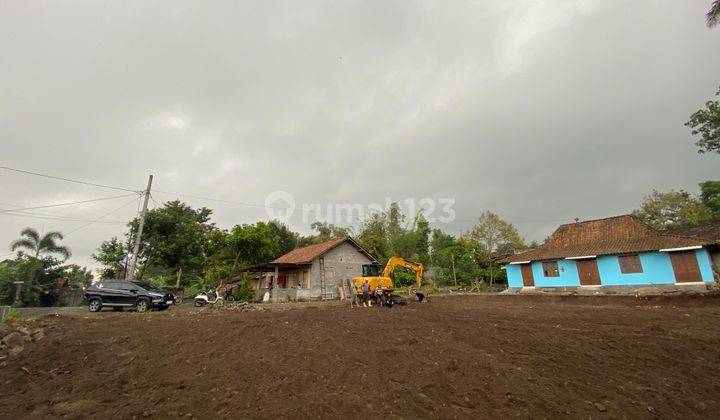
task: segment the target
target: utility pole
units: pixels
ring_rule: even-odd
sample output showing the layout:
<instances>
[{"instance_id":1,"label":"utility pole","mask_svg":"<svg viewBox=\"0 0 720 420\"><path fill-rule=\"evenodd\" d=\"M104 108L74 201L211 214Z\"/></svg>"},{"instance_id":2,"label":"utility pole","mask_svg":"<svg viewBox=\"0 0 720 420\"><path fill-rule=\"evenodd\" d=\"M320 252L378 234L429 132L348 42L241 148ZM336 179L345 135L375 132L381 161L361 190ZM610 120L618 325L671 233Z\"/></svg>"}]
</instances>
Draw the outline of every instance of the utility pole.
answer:
<instances>
[{"instance_id":1,"label":"utility pole","mask_svg":"<svg viewBox=\"0 0 720 420\"><path fill-rule=\"evenodd\" d=\"M144 201L139 221L138 228L133 249L132 258L128 269L126 272L126 279L133 279L135 276L135 271L143 229L149 200L151 187L153 179L153 175L150 175L148 181L147 188L144 193Z\"/></svg>"}]
</instances>

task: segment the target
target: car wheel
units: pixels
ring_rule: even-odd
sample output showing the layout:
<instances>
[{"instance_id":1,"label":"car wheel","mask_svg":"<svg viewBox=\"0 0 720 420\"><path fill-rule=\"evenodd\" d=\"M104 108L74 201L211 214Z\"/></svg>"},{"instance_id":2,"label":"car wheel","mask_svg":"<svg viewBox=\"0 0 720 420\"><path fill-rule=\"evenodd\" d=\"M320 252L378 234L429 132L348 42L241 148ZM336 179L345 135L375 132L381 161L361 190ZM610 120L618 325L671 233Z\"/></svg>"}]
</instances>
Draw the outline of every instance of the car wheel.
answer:
<instances>
[{"instance_id":1,"label":"car wheel","mask_svg":"<svg viewBox=\"0 0 720 420\"><path fill-rule=\"evenodd\" d=\"M121 307L113 307L113 311L119 312L124 310L123 309L122 307Z\"/></svg>"},{"instance_id":2,"label":"car wheel","mask_svg":"<svg viewBox=\"0 0 720 420\"><path fill-rule=\"evenodd\" d=\"M88 303L88 307L91 312L97 312L101 310L102 306L102 301L99 297L95 297L90 299Z\"/></svg>"},{"instance_id":3,"label":"car wheel","mask_svg":"<svg viewBox=\"0 0 720 420\"><path fill-rule=\"evenodd\" d=\"M194 306L197 307L202 307L204 303L202 300L195 300L194 302Z\"/></svg>"},{"instance_id":4,"label":"car wheel","mask_svg":"<svg viewBox=\"0 0 720 420\"><path fill-rule=\"evenodd\" d=\"M137 312L147 312L149 309L149 302L146 298L142 298L138 300L136 304L136 308Z\"/></svg>"}]
</instances>

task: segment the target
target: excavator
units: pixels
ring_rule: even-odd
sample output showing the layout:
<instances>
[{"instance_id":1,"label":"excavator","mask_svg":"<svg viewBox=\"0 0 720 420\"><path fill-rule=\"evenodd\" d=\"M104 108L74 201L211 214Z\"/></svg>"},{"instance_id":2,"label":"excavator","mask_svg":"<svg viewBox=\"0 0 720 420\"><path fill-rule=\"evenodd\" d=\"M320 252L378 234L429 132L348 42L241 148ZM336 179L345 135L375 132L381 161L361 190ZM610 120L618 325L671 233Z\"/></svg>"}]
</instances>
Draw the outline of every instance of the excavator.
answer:
<instances>
[{"instance_id":1,"label":"excavator","mask_svg":"<svg viewBox=\"0 0 720 420\"><path fill-rule=\"evenodd\" d=\"M394 302L400 304L406 303L400 296L393 294L394 288L394 284L391 275L396 267L402 267L416 273L416 296L420 302L424 301L425 297L421 291L423 274L424 267L421 263L409 261L400 257L391 257L384 268L378 264L370 264L362 266L362 276L358 276L353 279L355 288L359 295L362 285L367 281L370 287L370 294L374 294L379 285L382 289L383 293Z\"/></svg>"}]
</instances>

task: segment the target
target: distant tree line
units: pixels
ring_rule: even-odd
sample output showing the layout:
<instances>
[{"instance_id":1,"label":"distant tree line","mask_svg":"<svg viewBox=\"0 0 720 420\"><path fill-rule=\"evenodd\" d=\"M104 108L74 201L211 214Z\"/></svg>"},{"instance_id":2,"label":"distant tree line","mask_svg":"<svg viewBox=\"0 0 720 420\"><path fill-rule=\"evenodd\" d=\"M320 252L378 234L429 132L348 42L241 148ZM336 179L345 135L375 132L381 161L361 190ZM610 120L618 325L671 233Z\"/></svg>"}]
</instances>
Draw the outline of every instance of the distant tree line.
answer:
<instances>
[{"instance_id":1,"label":"distant tree line","mask_svg":"<svg viewBox=\"0 0 720 420\"><path fill-rule=\"evenodd\" d=\"M212 210L206 207L194 208L176 199L148 212L139 251L137 277L160 286L179 286L189 288L190 293L225 282L238 280L238 276L244 268L269 262L297 247L319 243L338 237L353 236L363 247L383 264L393 255L424 263L428 279L438 286L467 286L478 282L485 288L502 287L506 284L506 277L498 262L503 257L539 245L535 243L527 244L513 225L490 211L482 212L474 227L455 236L436 227L432 228L422 213L407 216L395 202L386 211L372 214L357 228L341 227L323 222L312 223L312 235L301 235L278 221L260 221L250 224L239 224L227 229L218 228L211 220ZM14 281L24 281L21 305L54 305L58 303L60 291L79 291L94 279L88 268L66 263L71 250L62 244L63 236L58 232L41 233L29 227L21 232L20 238L9 245L16 257L0 262L0 301L11 304L14 294ZM699 193L695 194L683 190L663 192L652 191L633 214L655 228L665 231L720 222L720 181L707 181L700 184ZM113 237L101 243L93 257L100 266L98 273L101 279L124 278L128 251L137 233L138 219L128 222L128 231L124 238ZM396 269L395 281L402 285L413 284L414 275Z\"/></svg>"},{"instance_id":2,"label":"distant tree line","mask_svg":"<svg viewBox=\"0 0 720 420\"><path fill-rule=\"evenodd\" d=\"M137 277L160 285L188 287L197 290L235 279L244 268L271 261L297 247L319 243L339 237L352 236L370 253L383 263L395 255L421 262L430 269L429 273L439 285L466 285L483 278L488 284L505 283L504 273L495 261L502 256L527 247L515 227L491 212L483 212L474 228L459 236L450 235L437 228L432 229L421 212L409 219L395 202L384 212L371 214L359 228L341 227L324 222L316 222L311 225L313 234L303 236L278 221L236 225L229 229L218 228L211 220L212 210L208 208L194 208L180 201L170 201L148 212L140 245ZM129 223L129 231L124 239L114 237L102 242L93 257L100 265L100 278L122 278L125 274L128 248L134 241L138 223L136 219ZM397 271L396 280L402 284L413 282L412 274Z\"/></svg>"}]
</instances>

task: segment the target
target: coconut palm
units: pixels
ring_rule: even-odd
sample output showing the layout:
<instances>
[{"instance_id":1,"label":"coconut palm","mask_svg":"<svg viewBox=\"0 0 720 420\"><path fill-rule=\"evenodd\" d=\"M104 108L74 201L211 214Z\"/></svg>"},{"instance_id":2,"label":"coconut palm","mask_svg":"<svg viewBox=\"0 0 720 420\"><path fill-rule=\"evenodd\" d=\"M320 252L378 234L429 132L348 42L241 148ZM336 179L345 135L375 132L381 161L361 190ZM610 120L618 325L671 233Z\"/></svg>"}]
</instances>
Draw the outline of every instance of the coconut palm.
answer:
<instances>
[{"instance_id":1,"label":"coconut palm","mask_svg":"<svg viewBox=\"0 0 720 420\"><path fill-rule=\"evenodd\" d=\"M58 243L63 237L62 233L55 231L49 232L41 236L36 229L28 227L21 231L21 237L11 243L11 250L15 251L19 249L28 251L28 253L38 259L44 254L56 254L61 255L65 261L70 257L71 253L69 248Z\"/></svg>"},{"instance_id":2,"label":"coconut palm","mask_svg":"<svg viewBox=\"0 0 720 420\"><path fill-rule=\"evenodd\" d=\"M720 0L715 0L711 5L710 9L706 16L707 22L707 27L713 27L719 23L720 23Z\"/></svg>"}]
</instances>

